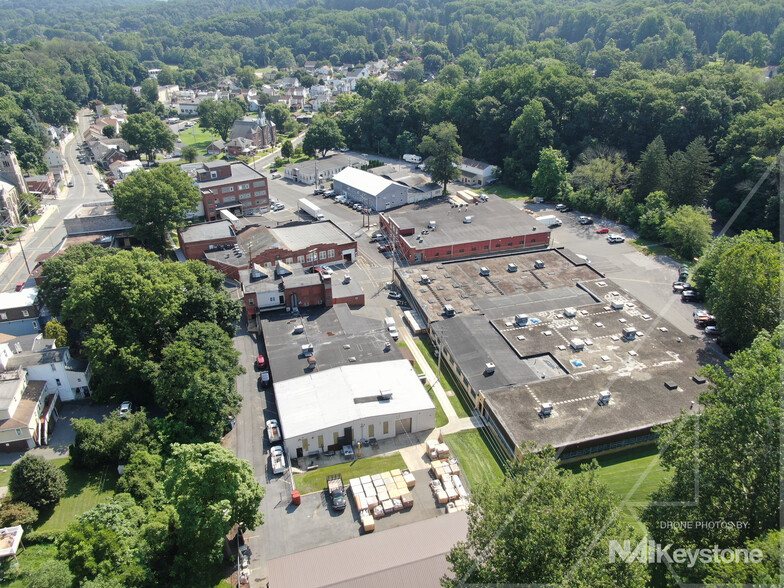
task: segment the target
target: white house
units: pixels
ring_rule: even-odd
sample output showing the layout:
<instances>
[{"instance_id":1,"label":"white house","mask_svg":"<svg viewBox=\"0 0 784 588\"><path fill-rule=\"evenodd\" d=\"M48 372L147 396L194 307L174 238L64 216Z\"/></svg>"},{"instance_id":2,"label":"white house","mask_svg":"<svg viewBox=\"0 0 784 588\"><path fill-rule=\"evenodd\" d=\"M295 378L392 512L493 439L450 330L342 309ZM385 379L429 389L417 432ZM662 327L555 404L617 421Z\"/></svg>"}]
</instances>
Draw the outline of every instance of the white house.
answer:
<instances>
[{"instance_id":1,"label":"white house","mask_svg":"<svg viewBox=\"0 0 784 588\"><path fill-rule=\"evenodd\" d=\"M15 353L7 343L2 343L0 347L0 364L4 372L15 372L21 369L27 373L30 380L46 381L49 391L56 391L63 402L90 396L91 392L89 384L91 373L87 362L73 358L67 347L56 348L52 347L34 351L23 351Z\"/></svg>"},{"instance_id":2,"label":"white house","mask_svg":"<svg viewBox=\"0 0 784 588\"><path fill-rule=\"evenodd\" d=\"M460 166L460 182L473 186L484 186L494 179L497 167L487 163L463 157Z\"/></svg>"},{"instance_id":3,"label":"white house","mask_svg":"<svg viewBox=\"0 0 784 588\"><path fill-rule=\"evenodd\" d=\"M10 373L0 374L0 451L6 452L23 451L48 443L49 435L57 417L56 411L58 402L57 394L50 392L45 381L31 380L23 370Z\"/></svg>"},{"instance_id":4,"label":"white house","mask_svg":"<svg viewBox=\"0 0 784 588\"><path fill-rule=\"evenodd\" d=\"M275 383L275 394L279 417L285 440L286 450L291 457L299 457L322 451L339 449L344 445L355 445L357 440L370 438L385 439L401 434L432 430L435 426L435 407L408 360L401 359L392 361L345 365L322 371L315 371L299 377Z\"/></svg>"}]
</instances>

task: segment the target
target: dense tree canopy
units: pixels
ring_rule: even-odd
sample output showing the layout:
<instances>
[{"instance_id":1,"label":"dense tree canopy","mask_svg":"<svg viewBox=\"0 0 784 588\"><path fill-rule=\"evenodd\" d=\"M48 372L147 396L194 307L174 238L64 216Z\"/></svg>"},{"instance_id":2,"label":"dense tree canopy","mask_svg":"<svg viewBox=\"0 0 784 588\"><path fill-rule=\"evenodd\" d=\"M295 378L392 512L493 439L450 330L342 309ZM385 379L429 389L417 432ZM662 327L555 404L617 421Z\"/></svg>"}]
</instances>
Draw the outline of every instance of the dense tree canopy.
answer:
<instances>
[{"instance_id":1,"label":"dense tree canopy","mask_svg":"<svg viewBox=\"0 0 784 588\"><path fill-rule=\"evenodd\" d=\"M149 171L139 170L133 173L114 189L114 200L119 218L131 221L134 225L134 235L152 250L162 253L168 245L169 231L182 227L187 214L194 211L201 198L200 192L188 174L172 163L166 163Z\"/></svg>"},{"instance_id":2,"label":"dense tree canopy","mask_svg":"<svg viewBox=\"0 0 784 588\"><path fill-rule=\"evenodd\" d=\"M57 504L65 493L67 481L65 474L59 467L38 455L27 454L14 464L11 470L9 482L9 490L13 498L24 502L37 509L52 507Z\"/></svg>"},{"instance_id":3,"label":"dense tree canopy","mask_svg":"<svg viewBox=\"0 0 784 588\"><path fill-rule=\"evenodd\" d=\"M459 143L457 128L451 123L445 122L434 126L422 140L419 146L419 151L428 158L425 162L424 170L434 182L442 185L444 195L447 191L447 183L459 177L459 170L457 166L461 162L462 149Z\"/></svg>"},{"instance_id":4,"label":"dense tree canopy","mask_svg":"<svg viewBox=\"0 0 784 588\"><path fill-rule=\"evenodd\" d=\"M310 155L319 154L323 157L328 151L342 147L345 143L344 138L335 119L327 117L318 113L310 123L302 143L303 151Z\"/></svg>"},{"instance_id":5,"label":"dense tree canopy","mask_svg":"<svg viewBox=\"0 0 784 588\"><path fill-rule=\"evenodd\" d=\"M199 123L201 127L213 131L219 135L223 141L227 141L232 127L235 121L242 119L244 113L244 109L240 103L234 100L228 100L216 101L209 99L201 101L198 107Z\"/></svg>"},{"instance_id":6,"label":"dense tree canopy","mask_svg":"<svg viewBox=\"0 0 784 588\"><path fill-rule=\"evenodd\" d=\"M174 143L174 135L164 123L155 115L149 112L143 112L136 114L130 114L121 129L121 137L141 153L146 155L149 162L154 161L156 152L172 151Z\"/></svg>"}]
</instances>

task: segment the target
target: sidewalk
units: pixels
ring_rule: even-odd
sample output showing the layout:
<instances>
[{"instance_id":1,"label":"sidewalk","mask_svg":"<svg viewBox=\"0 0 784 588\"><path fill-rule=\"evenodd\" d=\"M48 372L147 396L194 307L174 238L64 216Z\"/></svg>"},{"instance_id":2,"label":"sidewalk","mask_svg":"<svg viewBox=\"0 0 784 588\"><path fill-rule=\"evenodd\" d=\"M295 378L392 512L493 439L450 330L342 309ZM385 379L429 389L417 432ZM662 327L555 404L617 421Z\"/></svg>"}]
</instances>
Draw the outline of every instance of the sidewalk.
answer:
<instances>
[{"instance_id":1,"label":"sidewalk","mask_svg":"<svg viewBox=\"0 0 784 588\"><path fill-rule=\"evenodd\" d=\"M9 246L7 252L2 254L0 262L0 275L2 275L15 257L21 253L21 247L19 241L26 244L35 232L41 229L52 214L56 211L58 207L52 204L45 204L45 209L39 220L31 225L21 234L20 238ZM28 263L33 266L34 260L28 256Z\"/></svg>"}]
</instances>

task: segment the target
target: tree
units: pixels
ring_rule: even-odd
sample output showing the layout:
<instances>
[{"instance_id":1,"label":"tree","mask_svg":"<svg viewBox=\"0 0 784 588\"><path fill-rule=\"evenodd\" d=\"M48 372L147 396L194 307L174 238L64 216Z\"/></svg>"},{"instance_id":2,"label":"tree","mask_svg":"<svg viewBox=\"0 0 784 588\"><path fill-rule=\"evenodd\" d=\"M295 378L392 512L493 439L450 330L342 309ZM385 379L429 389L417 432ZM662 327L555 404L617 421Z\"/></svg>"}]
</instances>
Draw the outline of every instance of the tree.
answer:
<instances>
[{"instance_id":1,"label":"tree","mask_svg":"<svg viewBox=\"0 0 784 588\"><path fill-rule=\"evenodd\" d=\"M175 136L163 122L153 114L148 112L144 112L137 114L130 114L121 129L121 137L144 154L146 154L149 162L153 162L155 158L155 153L159 151L172 151Z\"/></svg>"},{"instance_id":2,"label":"tree","mask_svg":"<svg viewBox=\"0 0 784 588\"><path fill-rule=\"evenodd\" d=\"M648 194L662 189L664 183L665 171L667 164L667 157L665 144L661 136L657 136L647 147L641 156L636 168L637 172L633 184L632 190L638 202L643 202Z\"/></svg>"},{"instance_id":3,"label":"tree","mask_svg":"<svg viewBox=\"0 0 784 588\"><path fill-rule=\"evenodd\" d=\"M312 155L320 152L322 157L330 150L338 148L345 144L344 138L339 128L336 120L317 113L311 121L302 143L303 149L307 154Z\"/></svg>"},{"instance_id":4,"label":"tree","mask_svg":"<svg viewBox=\"0 0 784 588\"><path fill-rule=\"evenodd\" d=\"M39 566L34 572L24 573L24 585L30 588L71 588L74 581L74 577L68 567L67 562L57 559L50 559Z\"/></svg>"},{"instance_id":5,"label":"tree","mask_svg":"<svg viewBox=\"0 0 784 588\"><path fill-rule=\"evenodd\" d=\"M157 403L185 427L181 432L184 441L219 441L230 418L238 413L241 399L235 388L235 377L245 372L238 362L240 353L234 348L231 338L214 323L192 322L178 332L174 341L163 350L160 366L152 378L155 386L155 398Z\"/></svg>"},{"instance_id":6,"label":"tree","mask_svg":"<svg viewBox=\"0 0 784 588\"><path fill-rule=\"evenodd\" d=\"M410 61L404 66L402 74L404 79L408 81L421 81L424 76L425 70L423 62L417 59Z\"/></svg>"},{"instance_id":7,"label":"tree","mask_svg":"<svg viewBox=\"0 0 784 588\"><path fill-rule=\"evenodd\" d=\"M102 129L101 131L103 136L104 136L110 139L114 137L115 135L116 130L114 126L110 125L105 125Z\"/></svg>"},{"instance_id":8,"label":"tree","mask_svg":"<svg viewBox=\"0 0 784 588\"><path fill-rule=\"evenodd\" d=\"M563 200L570 192L567 173L568 163L559 150L550 147L540 150L538 166L532 177L533 195L549 200Z\"/></svg>"},{"instance_id":9,"label":"tree","mask_svg":"<svg viewBox=\"0 0 784 588\"><path fill-rule=\"evenodd\" d=\"M277 103L271 103L265 107L264 113L267 118L276 125L276 126L280 131L292 117L289 109L285 104Z\"/></svg>"},{"instance_id":10,"label":"tree","mask_svg":"<svg viewBox=\"0 0 784 588\"><path fill-rule=\"evenodd\" d=\"M158 83L156 79L148 78L143 80L141 84L141 97L151 104L155 104L159 98L158 87Z\"/></svg>"},{"instance_id":11,"label":"tree","mask_svg":"<svg viewBox=\"0 0 784 588\"><path fill-rule=\"evenodd\" d=\"M187 145L182 148L181 154L181 158L185 161L189 163L196 161L199 155L198 149L193 145Z\"/></svg>"},{"instance_id":12,"label":"tree","mask_svg":"<svg viewBox=\"0 0 784 588\"><path fill-rule=\"evenodd\" d=\"M725 247L720 247L722 251L712 270L708 270L712 275L706 291L708 306L716 317L718 323L723 332L723 339L731 345L740 348L747 347L762 330L772 331L780 321L780 293L782 258L782 244L773 242L768 232L754 232L745 239L743 234ZM703 274L708 268L702 266L698 273Z\"/></svg>"},{"instance_id":13,"label":"tree","mask_svg":"<svg viewBox=\"0 0 784 588\"><path fill-rule=\"evenodd\" d=\"M116 253L117 250L95 246L88 243L68 247L61 255L47 259L44 263L42 269L42 281L39 291L39 296L53 316L59 316L62 311L62 305L68 294L73 279L81 266L90 259Z\"/></svg>"},{"instance_id":14,"label":"tree","mask_svg":"<svg viewBox=\"0 0 784 588\"><path fill-rule=\"evenodd\" d=\"M613 149L599 146L599 147L590 148L580 155L579 162L570 176L571 182L576 189L584 189L594 193L609 190L615 193L620 193L628 187L630 176L632 172L630 165L621 153Z\"/></svg>"},{"instance_id":15,"label":"tree","mask_svg":"<svg viewBox=\"0 0 784 588\"><path fill-rule=\"evenodd\" d=\"M689 206L681 206L668 218L664 222L661 228L661 235L681 256L687 259L692 259L700 256L712 238L712 220L708 209Z\"/></svg>"},{"instance_id":16,"label":"tree","mask_svg":"<svg viewBox=\"0 0 784 588\"><path fill-rule=\"evenodd\" d=\"M38 510L56 505L65 493L67 480L66 476L62 470L42 457L37 455L27 454L12 466L10 475L9 488L12 497L17 500L22 500Z\"/></svg>"},{"instance_id":17,"label":"tree","mask_svg":"<svg viewBox=\"0 0 784 588\"><path fill-rule=\"evenodd\" d=\"M66 347L68 344L68 333L66 327L59 322L56 318L53 318L47 322L45 327L44 334L45 338L50 339L55 339L55 347Z\"/></svg>"},{"instance_id":18,"label":"tree","mask_svg":"<svg viewBox=\"0 0 784 588\"><path fill-rule=\"evenodd\" d=\"M282 145L281 150L281 156L286 159L290 159L292 157L294 150L293 145L290 139L286 139Z\"/></svg>"},{"instance_id":19,"label":"tree","mask_svg":"<svg viewBox=\"0 0 784 588\"><path fill-rule=\"evenodd\" d=\"M292 52L288 47L281 47L274 52L273 61L274 65L279 69L290 69L296 67L296 61Z\"/></svg>"},{"instance_id":20,"label":"tree","mask_svg":"<svg viewBox=\"0 0 784 588\"><path fill-rule=\"evenodd\" d=\"M784 567L784 557L781 548L783 538L781 530L775 530L756 538L748 541L743 545L748 551L759 550L762 554L762 560L758 562L737 561L728 563L723 561L719 562L713 562L707 566L707 573L705 579L706 585L729 586L780 586L784 584L784 576L781 571Z\"/></svg>"},{"instance_id":21,"label":"tree","mask_svg":"<svg viewBox=\"0 0 784 588\"><path fill-rule=\"evenodd\" d=\"M663 545L672 544L674 548L696 549L716 545L721 549L738 546L779 526L780 495L779 490L779 427L770 425L781 421L780 388L780 366L784 358L782 347L783 326L772 333L761 332L748 349L738 352L723 366L707 366L700 371L711 381L709 390L699 395L699 401L705 408L701 411L686 411L671 423L658 428L661 465L672 474L653 494L642 516L652 538ZM683 582L701 582L706 571L704 566L689 567L677 563L673 566ZM684 524L662 525L662 521L744 521L742 526ZM695 496L695 485L698 481L700 494Z\"/></svg>"},{"instance_id":22,"label":"tree","mask_svg":"<svg viewBox=\"0 0 784 588\"><path fill-rule=\"evenodd\" d=\"M175 572L187 576L191 572L194 561L215 561L220 559L220 546L223 538L235 524L242 524L244 528L254 529L263 522L259 506L264 494L264 488L256 481L253 470L247 462L239 459L233 454L216 443L182 445L174 444L171 449L173 456L166 464L165 494L177 513L179 521L177 530L178 552L175 562Z\"/></svg>"},{"instance_id":23,"label":"tree","mask_svg":"<svg viewBox=\"0 0 784 588\"><path fill-rule=\"evenodd\" d=\"M702 204L710 191L715 170L712 164L712 157L703 137L698 137L689 144L684 152L678 151L671 155L665 168L663 184L672 204L676 206L685 204L694 205Z\"/></svg>"},{"instance_id":24,"label":"tree","mask_svg":"<svg viewBox=\"0 0 784 588\"><path fill-rule=\"evenodd\" d=\"M451 574L441 580L447 588L475 584L602 586L641 586L646 584L647 572L645 565L640 563L610 563L607 554L608 540L632 539L637 533L614 511L619 508L609 490L597 481L595 464L578 475L558 466L553 448L546 448L540 454L528 450L519 462L513 464L499 485L483 485L473 489L467 539L458 543L447 556Z\"/></svg>"},{"instance_id":25,"label":"tree","mask_svg":"<svg viewBox=\"0 0 784 588\"><path fill-rule=\"evenodd\" d=\"M159 503L163 498L163 480L164 476L163 459L160 455L142 449L133 452L117 484L117 491L129 493L140 504L148 500L152 501L151 504Z\"/></svg>"},{"instance_id":26,"label":"tree","mask_svg":"<svg viewBox=\"0 0 784 588\"><path fill-rule=\"evenodd\" d=\"M114 189L114 202L120 218L134 223L134 235L155 251L161 252L165 249L168 239L168 231L181 227L187 214L195 209L200 199L200 193L188 174L173 164L167 163L149 171L140 170L132 174Z\"/></svg>"},{"instance_id":27,"label":"tree","mask_svg":"<svg viewBox=\"0 0 784 588\"><path fill-rule=\"evenodd\" d=\"M0 501L0 527L8 527L20 525L24 526L31 525L37 521L39 515L37 510L25 502L17 501L12 501L8 496Z\"/></svg>"},{"instance_id":28,"label":"tree","mask_svg":"<svg viewBox=\"0 0 784 588\"><path fill-rule=\"evenodd\" d=\"M132 454L149 447L152 443L150 426L144 411L138 411L124 417L115 412L101 422L90 419L72 419L75 436L74 444L70 448L70 456L75 466L88 470L96 470L107 466L113 469L117 466L128 462Z\"/></svg>"},{"instance_id":29,"label":"tree","mask_svg":"<svg viewBox=\"0 0 784 588\"><path fill-rule=\"evenodd\" d=\"M669 201L667 194L661 191L655 191L648 194L645 199L644 204L638 206L639 212L638 228L640 235L644 238L652 240L660 238L661 229L671 212Z\"/></svg>"},{"instance_id":30,"label":"tree","mask_svg":"<svg viewBox=\"0 0 784 588\"><path fill-rule=\"evenodd\" d=\"M236 120L242 119L244 112L243 108L236 100L228 100L216 101L208 99L199 103L198 110L201 127L213 131L219 135L223 141L228 140L231 129Z\"/></svg>"},{"instance_id":31,"label":"tree","mask_svg":"<svg viewBox=\"0 0 784 588\"><path fill-rule=\"evenodd\" d=\"M554 135L551 122L547 119L544 107L541 101L533 100L524 107L521 115L514 121L509 129L509 137L515 149L515 158L519 160L526 172L533 173L542 149L551 144Z\"/></svg>"},{"instance_id":32,"label":"tree","mask_svg":"<svg viewBox=\"0 0 784 588\"><path fill-rule=\"evenodd\" d=\"M442 193L446 195L448 183L459 177L459 170L457 166L461 163L462 149L459 143L457 128L452 123L442 122L432 127L428 134L424 136L419 146L420 153L430 158L425 162L424 172L430 176L433 182L443 185Z\"/></svg>"}]
</instances>

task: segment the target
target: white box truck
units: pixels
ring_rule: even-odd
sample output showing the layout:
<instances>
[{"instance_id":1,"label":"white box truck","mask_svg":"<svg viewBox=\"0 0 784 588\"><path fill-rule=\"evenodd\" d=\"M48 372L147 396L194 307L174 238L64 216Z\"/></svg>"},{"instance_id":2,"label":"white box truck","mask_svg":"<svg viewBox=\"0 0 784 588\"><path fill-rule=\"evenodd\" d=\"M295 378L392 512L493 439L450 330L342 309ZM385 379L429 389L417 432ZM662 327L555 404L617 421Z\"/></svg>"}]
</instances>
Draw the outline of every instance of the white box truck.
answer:
<instances>
[{"instance_id":1,"label":"white box truck","mask_svg":"<svg viewBox=\"0 0 784 588\"><path fill-rule=\"evenodd\" d=\"M403 160L407 162L412 163L418 164L422 162L422 157L414 154L404 154L403 156Z\"/></svg>"},{"instance_id":2,"label":"white box truck","mask_svg":"<svg viewBox=\"0 0 784 588\"><path fill-rule=\"evenodd\" d=\"M385 323L390 334L394 340L397 340L399 336L394 318L390 317L385 317Z\"/></svg>"},{"instance_id":3,"label":"white box truck","mask_svg":"<svg viewBox=\"0 0 784 588\"><path fill-rule=\"evenodd\" d=\"M544 216L535 218L549 227L557 227L562 225L562 221L554 215L548 215Z\"/></svg>"},{"instance_id":4,"label":"white box truck","mask_svg":"<svg viewBox=\"0 0 784 588\"><path fill-rule=\"evenodd\" d=\"M299 210L303 211L317 220L324 220L324 216L320 208L304 197L298 200L298 204Z\"/></svg>"}]
</instances>

